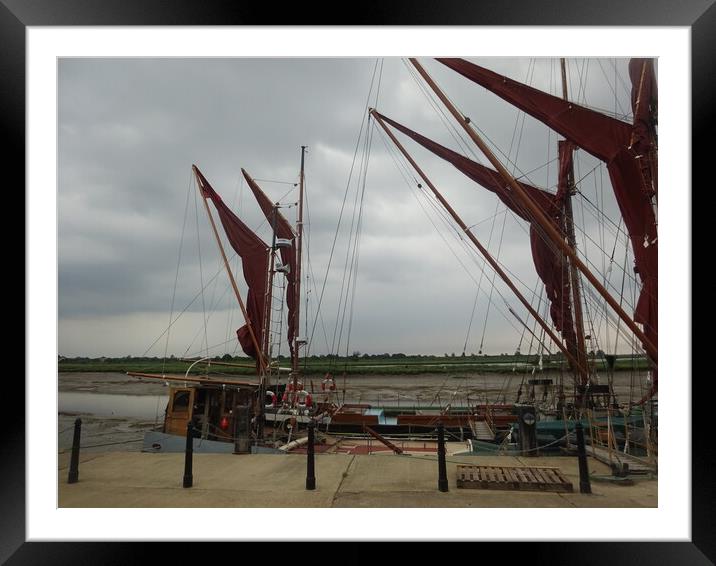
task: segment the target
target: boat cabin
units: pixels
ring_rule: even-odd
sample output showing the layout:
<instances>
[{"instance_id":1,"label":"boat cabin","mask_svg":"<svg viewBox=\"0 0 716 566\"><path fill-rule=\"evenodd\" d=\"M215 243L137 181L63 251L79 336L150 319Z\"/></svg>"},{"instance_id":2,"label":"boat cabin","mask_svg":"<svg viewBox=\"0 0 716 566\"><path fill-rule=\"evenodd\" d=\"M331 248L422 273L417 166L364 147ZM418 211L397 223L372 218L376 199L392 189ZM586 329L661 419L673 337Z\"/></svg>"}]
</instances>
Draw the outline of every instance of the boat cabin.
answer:
<instances>
[{"instance_id":1,"label":"boat cabin","mask_svg":"<svg viewBox=\"0 0 716 566\"><path fill-rule=\"evenodd\" d=\"M197 436L204 440L231 442L236 443L236 452L247 452L250 448L251 420L255 414L257 384L237 384L218 383L214 384L200 383L169 387L169 398L165 413L163 432L171 435L186 436L188 423L192 420L197 430Z\"/></svg>"}]
</instances>

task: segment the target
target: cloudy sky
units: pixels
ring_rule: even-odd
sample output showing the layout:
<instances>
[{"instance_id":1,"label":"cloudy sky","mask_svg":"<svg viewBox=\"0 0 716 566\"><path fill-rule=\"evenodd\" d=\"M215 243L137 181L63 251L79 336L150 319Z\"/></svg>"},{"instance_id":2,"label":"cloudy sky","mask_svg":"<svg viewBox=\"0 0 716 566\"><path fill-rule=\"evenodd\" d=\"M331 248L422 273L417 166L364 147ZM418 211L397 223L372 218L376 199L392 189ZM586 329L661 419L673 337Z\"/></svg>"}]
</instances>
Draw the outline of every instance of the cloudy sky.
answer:
<instances>
[{"instance_id":1,"label":"cloudy sky","mask_svg":"<svg viewBox=\"0 0 716 566\"><path fill-rule=\"evenodd\" d=\"M309 146L306 158L308 263L304 264L308 302L304 296L302 318L312 353L338 352L460 354L465 346L468 353L529 352L530 336L508 309L508 304L532 328L524 309L470 248L459 241L380 132L365 122L368 106L457 151L479 153L427 97L422 84L402 59L275 58L143 59L64 58L59 60L59 174L58 197L59 275L59 354L67 356L182 355L238 353L234 331L242 322L190 172L195 163L228 204L267 242L271 234L240 175L243 166L272 198L288 206L296 201L301 145ZM487 91L430 59L422 61L434 78L495 147L513 162L509 167L534 184L555 191L557 135ZM537 306L539 290L529 248L527 227L498 203L498 199L408 140L400 139L466 222L515 277L528 298ZM615 238L619 221L605 168L578 151L576 177L583 195L574 199L579 245L595 268L607 273L610 254L616 259L608 280L621 290L625 249L624 235ZM631 120L626 60L569 60L571 98ZM474 60L491 69L561 96L558 60L497 58ZM601 302L588 298L587 305L597 347L614 350L615 331L605 324ZM362 210L356 276L341 290L352 255L351 232ZM634 304L629 259L623 302ZM333 248L319 319L315 314ZM339 308L348 288L349 302L345 318ZM295 206L283 210L290 221L295 221ZM597 222L599 207L611 220ZM236 258L231 263L241 279Z\"/></svg>"}]
</instances>

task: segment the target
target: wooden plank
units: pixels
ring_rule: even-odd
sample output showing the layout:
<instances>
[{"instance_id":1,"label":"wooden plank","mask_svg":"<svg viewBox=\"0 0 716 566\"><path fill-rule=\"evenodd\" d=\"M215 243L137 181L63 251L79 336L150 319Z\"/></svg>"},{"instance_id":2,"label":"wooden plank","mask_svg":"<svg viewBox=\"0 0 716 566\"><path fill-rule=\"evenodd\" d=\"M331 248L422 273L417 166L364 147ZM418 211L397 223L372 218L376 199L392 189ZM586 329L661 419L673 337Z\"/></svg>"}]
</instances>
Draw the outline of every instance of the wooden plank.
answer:
<instances>
[{"instance_id":1,"label":"wooden plank","mask_svg":"<svg viewBox=\"0 0 716 566\"><path fill-rule=\"evenodd\" d=\"M559 470L553 470L552 472L556 478L558 483L569 483L567 479L564 476Z\"/></svg>"},{"instance_id":2,"label":"wooden plank","mask_svg":"<svg viewBox=\"0 0 716 566\"><path fill-rule=\"evenodd\" d=\"M488 487L488 481L485 474L484 469L478 467L478 471L480 475L480 487L487 489Z\"/></svg>"},{"instance_id":3,"label":"wooden plank","mask_svg":"<svg viewBox=\"0 0 716 566\"><path fill-rule=\"evenodd\" d=\"M522 480L519 485L519 490L529 490L532 483L531 478L527 469L523 468L519 470L520 477L521 475Z\"/></svg>"},{"instance_id":4,"label":"wooden plank","mask_svg":"<svg viewBox=\"0 0 716 566\"><path fill-rule=\"evenodd\" d=\"M533 470L533 474L537 483L541 486L539 487L543 487L547 484L550 483L547 479L545 475L544 470L536 468L534 469Z\"/></svg>"},{"instance_id":5,"label":"wooden plank","mask_svg":"<svg viewBox=\"0 0 716 566\"><path fill-rule=\"evenodd\" d=\"M512 487L513 489L517 489L519 488L520 480L518 476L513 468L509 468L508 470L508 474L509 474L512 481Z\"/></svg>"},{"instance_id":6,"label":"wooden plank","mask_svg":"<svg viewBox=\"0 0 716 566\"><path fill-rule=\"evenodd\" d=\"M527 481L525 476L524 473L523 469L519 468L515 468L514 470L518 477L520 481L520 484L525 483Z\"/></svg>"},{"instance_id":7,"label":"wooden plank","mask_svg":"<svg viewBox=\"0 0 716 566\"><path fill-rule=\"evenodd\" d=\"M364 423L362 428L366 431L372 436L378 440L397 454L402 454L403 450L392 443L386 439L384 437Z\"/></svg>"},{"instance_id":8,"label":"wooden plank","mask_svg":"<svg viewBox=\"0 0 716 566\"><path fill-rule=\"evenodd\" d=\"M560 483L559 478L554 475L553 470L548 469L544 468L543 473L545 477L546 483L551 484L558 484Z\"/></svg>"},{"instance_id":9,"label":"wooden plank","mask_svg":"<svg viewBox=\"0 0 716 566\"><path fill-rule=\"evenodd\" d=\"M545 468L537 470L541 478L541 489L548 490L553 489L559 485L559 482L555 482L553 478L549 469L543 469Z\"/></svg>"},{"instance_id":10,"label":"wooden plank","mask_svg":"<svg viewBox=\"0 0 716 566\"><path fill-rule=\"evenodd\" d=\"M494 466L468 466L458 465L458 487L476 489L520 490L531 491L546 491L573 492L573 486L565 477L558 468L532 467L524 466L520 467Z\"/></svg>"}]
</instances>

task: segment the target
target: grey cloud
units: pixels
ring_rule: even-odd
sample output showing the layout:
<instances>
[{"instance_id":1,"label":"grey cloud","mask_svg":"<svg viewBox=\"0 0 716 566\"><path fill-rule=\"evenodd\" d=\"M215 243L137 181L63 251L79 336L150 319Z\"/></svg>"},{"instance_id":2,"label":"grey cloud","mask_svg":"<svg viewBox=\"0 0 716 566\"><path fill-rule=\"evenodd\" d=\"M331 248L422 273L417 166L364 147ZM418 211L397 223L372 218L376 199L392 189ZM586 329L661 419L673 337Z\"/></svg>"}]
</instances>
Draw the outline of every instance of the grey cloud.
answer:
<instances>
[{"instance_id":1,"label":"grey cloud","mask_svg":"<svg viewBox=\"0 0 716 566\"><path fill-rule=\"evenodd\" d=\"M309 295L309 311L314 313L329 256L375 66L375 59L226 59L61 59L59 63L59 155L58 198L60 349L122 355L157 336L145 321L158 320L165 326L174 285L187 194L189 204L174 311L184 309L204 284L222 268L201 204L197 212L189 172L195 162L224 198L268 242L268 228L240 177L243 166L272 198L289 205L298 195L287 183L298 181L299 145L308 145L307 177L310 254L314 288ZM374 130L365 194L351 351L461 352L477 288L416 202L415 174L404 180L387 151L380 133ZM556 156L556 135L530 118L518 121L518 112L503 101L432 60L423 64L491 142L518 160L519 171L528 172ZM399 59L385 59L377 107L387 115L453 149L461 149ZM447 197L486 244L496 209L496 198L417 145L401 140ZM605 73L614 73L610 61L570 62L571 88L600 109L628 108L628 93L618 81L617 96L604 82ZM359 149L322 307L326 327L334 327L360 165ZM499 258L531 290L536 284L525 226L508 214ZM490 309L489 341L499 352L515 348L521 333L497 311L507 309L497 301ZM230 299L225 275L221 272L205 294L205 303L217 302L219 326L228 326ZM473 277L480 281L480 259L475 260L454 241L424 197L417 197ZM477 60L494 70L524 81L532 71L530 60L502 59ZM484 276L468 352L477 351L493 275ZM589 235L611 252L615 241L608 229L601 233L588 205L575 211ZM585 178L583 192L617 219L614 199L591 174ZM537 60L534 69L534 86L556 92L555 61ZM556 182L556 162L529 175L531 182L553 189ZM116 320L131 326L126 344L113 332L111 341L95 330ZM594 166L594 159L580 154L577 176L586 175ZM497 215L490 249L496 252L504 214ZM173 336L173 345L191 341L195 332L188 329ZM582 247L594 261L601 252L586 240ZM206 307L197 301L189 309L193 321ZM295 208L286 208L287 218L295 221ZM614 259L620 262L624 252L621 243ZM323 337L314 348L325 350ZM625 62L617 62L623 79Z\"/></svg>"}]
</instances>

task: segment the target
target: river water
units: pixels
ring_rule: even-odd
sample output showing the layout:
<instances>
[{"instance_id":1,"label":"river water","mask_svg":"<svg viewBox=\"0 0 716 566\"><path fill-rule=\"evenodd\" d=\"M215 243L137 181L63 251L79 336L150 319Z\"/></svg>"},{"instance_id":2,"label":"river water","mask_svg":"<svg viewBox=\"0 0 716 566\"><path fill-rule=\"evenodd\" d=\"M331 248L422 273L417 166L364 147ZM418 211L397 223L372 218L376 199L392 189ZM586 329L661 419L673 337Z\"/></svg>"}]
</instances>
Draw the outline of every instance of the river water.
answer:
<instances>
[{"instance_id":1,"label":"river water","mask_svg":"<svg viewBox=\"0 0 716 566\"><path fill-rule=\"evenodd\" d=\"M530 389L526 382L532 375L514 372L503 374L464 374L378 375L354 375L335 378L338 401L408 406L428 406L443 407L449 403L453 406L490 402L516 402L518 390L522 388L522 401L526 400ZM59 413L69 415L89 415L145 421L154 421L163 417L167 401L167 387L162 383L142 381L120 373L60 373L59 378ZM638 400L646 390L646 383L641 384L627 372L614 374L614 389L620 403ZM321 378L317 376L304 379L303 387L310 392L321 392ZM553 388L538 385L533 388L536 401L552 394ZM558 375L540 374L539 378L551 377L556 384Z\"/></svg>"}]
</instances>

